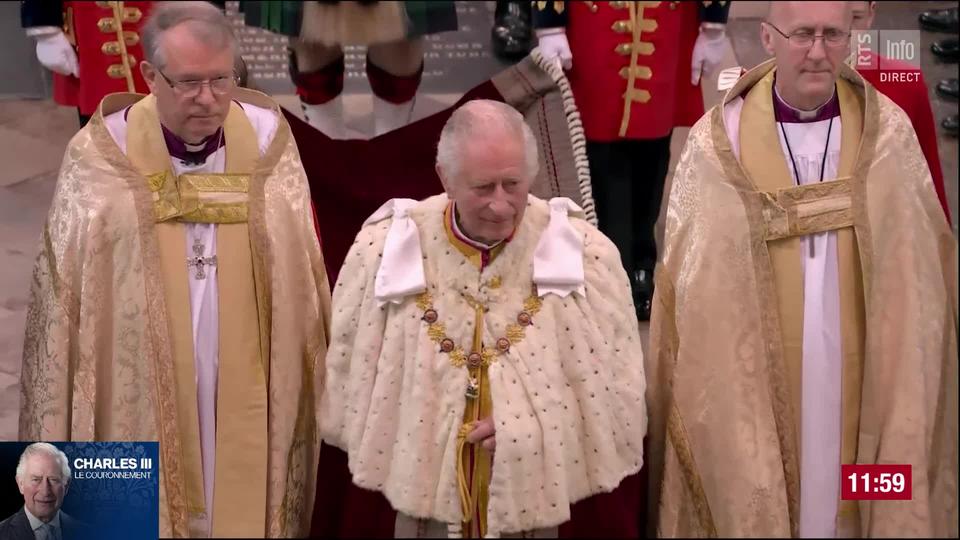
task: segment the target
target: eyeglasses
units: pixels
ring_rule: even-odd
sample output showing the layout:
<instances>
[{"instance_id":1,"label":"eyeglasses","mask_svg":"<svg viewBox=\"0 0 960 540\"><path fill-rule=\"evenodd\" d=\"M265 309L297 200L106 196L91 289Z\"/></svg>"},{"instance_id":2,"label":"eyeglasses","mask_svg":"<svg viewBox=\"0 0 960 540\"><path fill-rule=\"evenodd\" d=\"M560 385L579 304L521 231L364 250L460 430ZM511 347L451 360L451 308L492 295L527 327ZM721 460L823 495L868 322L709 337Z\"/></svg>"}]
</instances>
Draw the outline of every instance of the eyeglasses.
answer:
<instances>
[{"instance_id":1,"label":"eyeglasses","mask_svg":"<svg viewBox=\"0 0 960 540\"><path fill-rule=\"evenodd\" d=\"M238 81L236 74L207 80L197 80L175 81L167 77L161 70L157 69L157 71L170 87L181 97L190 98L197 96L201 92L203 85L208 85L212 93L218 95L223 95L227 93L237 85Z\"/></svg>"},{"instance_id":2,"label":"eyeglasses","mask_svg":"<svg viewBox=\"0 0 960 540\"><path fill-rule=\"evenodd\" d=\"M788 35L771 23L764 21L764 23L776 30L781 36L787 39L790 45L799 49L808 49L812 47L816 39L821 39L825 47L836 49L843 47L849 43L850 32L836 29L827 29L821 34L814 34L811 30L802 29Z\"/></svg>"}]
</instances>

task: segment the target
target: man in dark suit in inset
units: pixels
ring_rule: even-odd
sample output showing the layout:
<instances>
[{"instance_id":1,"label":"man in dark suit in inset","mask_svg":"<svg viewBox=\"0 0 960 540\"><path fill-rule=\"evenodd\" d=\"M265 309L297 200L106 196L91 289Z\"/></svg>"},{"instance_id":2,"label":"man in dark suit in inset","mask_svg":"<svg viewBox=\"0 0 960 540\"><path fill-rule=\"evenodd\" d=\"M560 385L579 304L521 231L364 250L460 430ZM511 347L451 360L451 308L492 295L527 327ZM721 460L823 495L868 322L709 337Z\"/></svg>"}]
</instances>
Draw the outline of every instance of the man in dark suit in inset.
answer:
<instances>
[{"instance_id":1,"label":"man in dark suit in inset","mask_svg":"<svg viewBox=\"0 0 960 540\"><path fill-rule=\"evenodd\" d=\"M21 456L16 471L16 480L20 491L24 498L24 507L0 523L0 540L75 540L86 536L87 530L85 525L68 515L60 509L67 493L72 475L68 460L65 454L56 447L48 443L38 442L27 447Z\"/></svg>"}]
</instances>

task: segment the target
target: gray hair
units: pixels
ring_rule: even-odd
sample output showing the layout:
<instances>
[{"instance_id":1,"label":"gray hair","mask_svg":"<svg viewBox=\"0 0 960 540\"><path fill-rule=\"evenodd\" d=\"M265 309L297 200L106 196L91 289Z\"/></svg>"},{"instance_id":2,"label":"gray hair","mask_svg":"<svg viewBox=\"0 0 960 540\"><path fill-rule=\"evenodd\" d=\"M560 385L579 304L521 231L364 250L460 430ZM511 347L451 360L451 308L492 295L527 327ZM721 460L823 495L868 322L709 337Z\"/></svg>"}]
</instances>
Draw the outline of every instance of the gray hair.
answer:
<instances>
[{"instance_id":1,"label":"gray hair","mask_svg":"<svg viewBox=\"0 0 960 540\"><path fill-rule=\"evenodd\" d=\"M442 129L437 150L436 165L448 178L457 178L460 173L459 167L460 161L458 155L464 144L469 144L472 139L491 129L514 134L523 139L526 161L526 171L532 182L539 170L539 158L537 142L532 131L520 113L511 106L501 102L490 100L471 100L454 111Z\"/></svg>"},{"instance_id":2,"label":"gray hair","mask_svg":"<svg viewBox=\"0 0 960 540\"><path fill-rule=\"evenodd\" d=\"M16 470L16 478L18 482L23 480L26 470L26 460L35 455L45 454L54 458L60 467L62 476L64 483L69 483L72 473L67 456L58 448L51 444L43 442L37 442L28 446L21 455Z\"/></svg>"},{"instance_id":3,"label":"gray hair","mask_svg":"<svg viewBox=\"0 0 960 540\"><path fill-rule=\"evenodd\" d=\"M170 1L161 3L152 9L147 21L142 30L142 44L146 61L160 68L164 67L166 62L160 47L162 33L183 23L189 24L192 32L197 38L213 47L232 47L235 52L239 51L238 41L229 21L220 9L208 2L202 1Z\"/></svg>"}]
</instances>

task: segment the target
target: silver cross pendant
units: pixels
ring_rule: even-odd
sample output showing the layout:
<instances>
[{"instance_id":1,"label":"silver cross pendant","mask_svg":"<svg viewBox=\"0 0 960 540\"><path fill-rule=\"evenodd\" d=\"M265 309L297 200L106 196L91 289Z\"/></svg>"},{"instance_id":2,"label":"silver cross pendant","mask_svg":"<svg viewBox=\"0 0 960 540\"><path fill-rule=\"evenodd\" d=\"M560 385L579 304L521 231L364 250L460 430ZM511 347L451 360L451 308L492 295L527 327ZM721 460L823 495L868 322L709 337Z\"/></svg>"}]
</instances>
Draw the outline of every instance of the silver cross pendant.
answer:
<instances>
[{"instance_id":1,"label":"silver cross pendant","mask_svg":"<svg viewBox=\"0 0 960 540\"><path fill-rule=\"evenodd\" d=\"M205 279L206 275L205 266L217 266L217 259L216 255L209 257L203 257L204 247L199 238L196 238L193 245L194 256L186 258L188 267L196 267L195 279Z\"/></svg>"}]
</instances>

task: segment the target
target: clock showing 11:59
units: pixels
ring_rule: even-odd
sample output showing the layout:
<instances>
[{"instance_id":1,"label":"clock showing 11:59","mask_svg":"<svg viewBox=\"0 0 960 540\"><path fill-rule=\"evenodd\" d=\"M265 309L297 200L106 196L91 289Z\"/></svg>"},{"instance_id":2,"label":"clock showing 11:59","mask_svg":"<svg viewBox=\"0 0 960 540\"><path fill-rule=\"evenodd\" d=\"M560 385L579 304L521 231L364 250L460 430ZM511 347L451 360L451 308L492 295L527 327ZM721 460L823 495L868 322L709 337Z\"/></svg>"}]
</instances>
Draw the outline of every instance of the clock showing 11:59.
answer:
<instances>
[{"instance_id":1,"label":"clock showing 11:59","mask_svg":"<svg viewBox=\"0 0 960 540\"><path fill-rule=\"evenodd\" d=\"M841 465L841 499L846 500L910 500L912 496L912 467L908 464L870 464L848 465Z\"/></svg>"}]
</instances>

